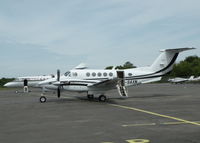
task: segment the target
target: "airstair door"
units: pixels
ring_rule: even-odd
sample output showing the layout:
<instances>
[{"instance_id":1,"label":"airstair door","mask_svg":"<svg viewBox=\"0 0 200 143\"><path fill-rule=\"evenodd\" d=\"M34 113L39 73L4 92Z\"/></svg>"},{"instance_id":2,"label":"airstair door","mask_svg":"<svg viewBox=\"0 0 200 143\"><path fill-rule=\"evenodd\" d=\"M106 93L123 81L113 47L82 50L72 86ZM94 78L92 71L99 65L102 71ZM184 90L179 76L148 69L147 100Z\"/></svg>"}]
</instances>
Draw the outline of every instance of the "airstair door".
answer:
<instances>
[{"instance_id":1,"label":"airstair door","mask_svg":"<svg viewBox=\"0 0 200 143\"><path fill-rule=\"evenodd\" d=\"M117 88L120 95L120 96L127 97L128 97L127 90L125 86L125 80L124 71L117 71L117 76L119 80L118 85L117 83Z\"/></svg>"},{"instance_id":2,"label":"airstair door","mask_svg":"<svg viewBox=\"0 0 200 143\"><path fill-rule=\"evenodd\" d=\"M124 71L117 71L117 76L120 80L122 86L124 86Z\"/></svg>"}]
</instances>

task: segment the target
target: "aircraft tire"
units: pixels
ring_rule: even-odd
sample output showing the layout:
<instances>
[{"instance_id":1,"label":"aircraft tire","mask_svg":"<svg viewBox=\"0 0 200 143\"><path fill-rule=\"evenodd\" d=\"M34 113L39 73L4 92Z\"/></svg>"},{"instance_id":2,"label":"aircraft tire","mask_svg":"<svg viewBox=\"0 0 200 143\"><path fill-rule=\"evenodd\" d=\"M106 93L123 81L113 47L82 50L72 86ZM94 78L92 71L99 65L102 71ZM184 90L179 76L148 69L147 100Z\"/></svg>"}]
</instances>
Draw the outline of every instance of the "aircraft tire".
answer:
<instances>
[{"instance_id":1,"label":"aircraft tire","mask_svg":"<svg viewBox=\"0 0 200 143\"><path fill-rule=\"evenodd\" d=\"M101 102L105 102L107 99L105 95L100 95L99 98L100 103Z\"/></svg>"},{"instance_id":2,"label":"aircraft tire","mask_svg":"<svg viewBox=\"0 0 200 143\"><path fill-rule=\"evenodd\" d=\"M41 103L47 102L45 101L47 100L45 96L41 96L39 100L40 100Z\"/></svg>"}]
</instances>

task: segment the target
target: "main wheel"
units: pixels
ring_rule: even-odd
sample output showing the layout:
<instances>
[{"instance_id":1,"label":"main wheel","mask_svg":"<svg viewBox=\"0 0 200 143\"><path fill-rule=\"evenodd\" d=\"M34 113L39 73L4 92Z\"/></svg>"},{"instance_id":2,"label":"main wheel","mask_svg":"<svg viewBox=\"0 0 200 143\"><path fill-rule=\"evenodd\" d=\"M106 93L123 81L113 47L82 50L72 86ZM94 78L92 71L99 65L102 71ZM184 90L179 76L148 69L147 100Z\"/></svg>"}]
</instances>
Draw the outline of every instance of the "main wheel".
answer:
<instances>
[{"instance_id":1,"label":"main wheel","mask_svg":"<svg viewBox=\"0 0 200 143\"><path fill-rule=\"evenodd\" d=\"M100 95L99 98L100 103L101 102L105 102L107 99L105 95Z\"/></svg>"},{"instance_id":2,"label":"main wheel","mask_svg":"<svg viewBox=\"0 0 200 143\"><path fill-rule=\"evenodd\" d=\"M90 100L94 99L94 95L90 94L89 95L88 93L87 98Z\"/></svg>"},{"instance_id":3,"label":"main wheel","mask_svg":"<svg viewBox=\"0 0 200 143\"><path fill-rule=\"evenodd\" d=\"M40 99L41 104L42 103L46 102L46 100L47 100L45 96L41 96Z\"/></svg>"}]
</instances>

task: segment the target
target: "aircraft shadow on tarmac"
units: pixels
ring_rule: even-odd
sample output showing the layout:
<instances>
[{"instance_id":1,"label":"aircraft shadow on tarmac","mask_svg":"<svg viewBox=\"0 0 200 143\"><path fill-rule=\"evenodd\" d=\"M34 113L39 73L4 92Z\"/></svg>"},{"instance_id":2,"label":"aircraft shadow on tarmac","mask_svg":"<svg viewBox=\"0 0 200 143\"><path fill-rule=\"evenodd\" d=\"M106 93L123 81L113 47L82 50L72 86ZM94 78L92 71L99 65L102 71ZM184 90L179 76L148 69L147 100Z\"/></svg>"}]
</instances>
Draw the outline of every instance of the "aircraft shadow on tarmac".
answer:
<instances>
[{"instance_id":1,"label":"aircraft shadow on tarmac","mask_svg":"<svg viewBox=\"0 0 200 143\"><path fill-rule=\"evenodd\" d=\"M107 103L113 104L115 103L116 105L117 101L116 103L114 99L120 100L124 100L124 98L119 98L121 97L117 98L108 98L105 102L101 102L97 99L99 98L89 99L86 97L82 97L78 96L80 97L66 98L62 98L62 97L59 99L55 98L47 99L47 102L53 102L61 104L67 103L80 102L96 103L106 104Z\"/></svg>"}]
</instances>

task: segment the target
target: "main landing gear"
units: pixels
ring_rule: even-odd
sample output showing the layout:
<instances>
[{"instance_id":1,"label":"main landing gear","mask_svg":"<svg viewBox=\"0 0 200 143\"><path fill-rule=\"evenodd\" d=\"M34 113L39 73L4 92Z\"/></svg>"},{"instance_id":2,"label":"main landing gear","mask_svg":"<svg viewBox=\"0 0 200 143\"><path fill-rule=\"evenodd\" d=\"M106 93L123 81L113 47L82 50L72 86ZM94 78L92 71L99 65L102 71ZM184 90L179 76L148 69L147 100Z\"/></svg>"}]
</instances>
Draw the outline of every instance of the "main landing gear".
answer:
<instances>
[{"instance_id":1,"label":"main landing gear","mask_svg":"<svg viewBox=\"0 0 200 143\"><path fill-rule=\"evenodd\" d=\"M100 102L105 102L107 99L105 95L100 95L98 99L99 99Z\"/></svg>"},{"instance_id":2,"label":"main landing gear","mask_svg":"<svg viewBox=\"0 0 200 143\"><path fill-rule=\"evenodd\" d=\"M108 98L104 95L100 95L98 98L99 101L101 102L105 102L107 99ZM41 103L45 103L47 100L47 98L43 95L45 94L41 94L41 98L40 96L39 100ZM92 94L88 94L87 97L89 100L93 100L94 99L94 95Z\"/></svg>"},{"instance_id":3,"label":"main landing gear","mask_svg":"<svg viewBox=\"0 0 200 143\"><path fill-rule=\"evenodd\" d=\"M107 99L105 95L100 95L98 98L99 101L101 102L105 102ZM93 100L94 99L94 95L90 94L87 95L87 96L89 100Z\"/></svg>"}]
</instances>

